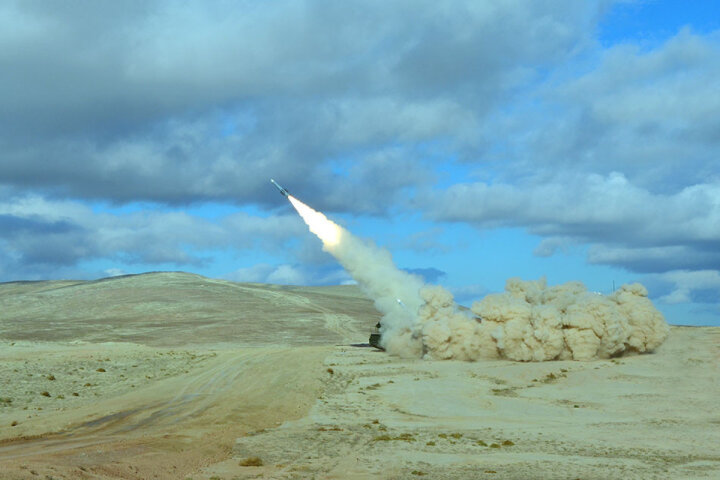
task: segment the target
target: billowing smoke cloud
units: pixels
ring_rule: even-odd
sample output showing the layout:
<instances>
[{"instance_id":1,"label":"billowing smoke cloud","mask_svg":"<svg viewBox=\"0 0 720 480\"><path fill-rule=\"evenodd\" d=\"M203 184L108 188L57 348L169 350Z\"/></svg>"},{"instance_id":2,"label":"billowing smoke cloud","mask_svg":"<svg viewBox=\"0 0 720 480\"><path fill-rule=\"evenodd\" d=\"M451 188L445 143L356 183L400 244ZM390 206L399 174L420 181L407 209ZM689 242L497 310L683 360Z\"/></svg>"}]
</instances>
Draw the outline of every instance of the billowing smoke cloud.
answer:
<instances>
[{"instance_id":1,"label":"billowing smoke cloud","mask_svg":"<svg viewBox=\"0 0 720 480\"><path fill-rule=\"evenodd\" d=\"M381 344L390 353L405 357L469 360L504 358L520 361L585 360L618 356L628 352L650 352L666 339L669 328L663 317L647 297L647 290L640 284L623 285L613 294L606 296L590 292L579 281L548 287L545 280L534 281L508 280L505 293L489 295L472 305L471 311L461 311L454 301L452 294L442 287L424 285L420 278L396 268L389 252L370 243L359 239L291 196L290 200L312 231L323 241L324 249L333 255L375 303L376 308L382 313Z\"/></svg>"},{"instance_id":2,"label":"billowing smoke cloud","mask_svg":"<svg viewBox=\"0 0 720 480\"><path fill-rule=\"evenodd\" d=\"M666 339L669 328L662 315L647 297L647 290L640 284L623 285L616 292L607 296L587 291L582 283L574 282L548 287L544 279L539 281L524 281L514 278L507 281L505 293L489 295L472 305L472 315L458 311L449 292L441 287L425 287L420 291L425 303L420 309L418 323L420 323L425 354L432 358L474 360L482 358L506 358L519 361L578 360L613 357L629 352L648 352L654 350Z\"/></svg>"}]
</instances>

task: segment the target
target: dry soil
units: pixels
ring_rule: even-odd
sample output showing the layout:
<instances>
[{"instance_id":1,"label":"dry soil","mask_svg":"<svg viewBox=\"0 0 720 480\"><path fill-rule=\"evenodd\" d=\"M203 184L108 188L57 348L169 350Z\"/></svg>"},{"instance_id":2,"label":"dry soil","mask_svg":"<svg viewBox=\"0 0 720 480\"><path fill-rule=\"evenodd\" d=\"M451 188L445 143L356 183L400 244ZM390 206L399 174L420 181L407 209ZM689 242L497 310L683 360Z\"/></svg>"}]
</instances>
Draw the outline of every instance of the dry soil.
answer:
<instances>
[{"instance_id":1,"label":"dry soil","mask_svg":"<svg viewBox=\"0 0 720 480\"><path fill-rule=\"evenodd\" d=\"M720 479L720 328L673 327L669 339L653 354L589 362L516 363L507 361L437 362L394 358L364 345L379 315L356 287L291 287L225 282L183 273L157 273L88 282L37 282L0 284L0 479L243 479L247 478L390 479Z\"/></svg>"}]
</instances>

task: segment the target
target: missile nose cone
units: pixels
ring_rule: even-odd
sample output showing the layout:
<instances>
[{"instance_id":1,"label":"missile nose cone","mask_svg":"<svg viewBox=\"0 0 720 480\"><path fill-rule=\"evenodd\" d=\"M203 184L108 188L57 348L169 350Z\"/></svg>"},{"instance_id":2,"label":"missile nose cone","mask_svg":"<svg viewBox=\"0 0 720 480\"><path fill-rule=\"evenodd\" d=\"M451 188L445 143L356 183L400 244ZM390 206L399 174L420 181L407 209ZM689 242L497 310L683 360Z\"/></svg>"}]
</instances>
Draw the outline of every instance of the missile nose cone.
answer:
<instances>
[{"instance_id":1,"label":"missile nose cone","mask_svg":"<svg viewBox=\"0 0 720 480\"><path fill-rule=\"evenodd\" d=\"M278 184L275 180L271 178L270 180L280 192L283 196L287 197L289 194L289 192L284 188Z\"/></svg>"}]
</instances>

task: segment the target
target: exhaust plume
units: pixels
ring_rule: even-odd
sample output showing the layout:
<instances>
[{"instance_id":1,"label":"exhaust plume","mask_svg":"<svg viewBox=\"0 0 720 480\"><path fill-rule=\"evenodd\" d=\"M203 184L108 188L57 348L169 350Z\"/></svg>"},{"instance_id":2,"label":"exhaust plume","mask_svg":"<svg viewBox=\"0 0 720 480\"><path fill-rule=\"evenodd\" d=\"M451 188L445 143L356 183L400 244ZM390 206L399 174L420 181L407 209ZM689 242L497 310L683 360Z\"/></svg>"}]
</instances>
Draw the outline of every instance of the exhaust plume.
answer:
<instances>
[{"instance_id":1,"label":"exhaust plume","mask_svg":"<svg viewBox=\"0 0 720 480\"><path fill-rule=\"evenodd\" d=\"M614 293L606 296L590 292L579 281L548 287L545 280L525 281L514 278L508 280L504 293L488 295L472 305L471 311L461 311L455 303L452 294L443 287L425 285L420 278L396 268L388 251L356 237L289 194L290 201L308 226L323 241L323 249L333 255L373 301L383 316L381 323L381 344L389 353L405 357L466 360L505 358L518 361L587 360L617 356L630 352L649 352L658 347L668 335L669 328L663 317L647 297L647 290L640 284L623 285Z\"/></svg>"}]
</instances>

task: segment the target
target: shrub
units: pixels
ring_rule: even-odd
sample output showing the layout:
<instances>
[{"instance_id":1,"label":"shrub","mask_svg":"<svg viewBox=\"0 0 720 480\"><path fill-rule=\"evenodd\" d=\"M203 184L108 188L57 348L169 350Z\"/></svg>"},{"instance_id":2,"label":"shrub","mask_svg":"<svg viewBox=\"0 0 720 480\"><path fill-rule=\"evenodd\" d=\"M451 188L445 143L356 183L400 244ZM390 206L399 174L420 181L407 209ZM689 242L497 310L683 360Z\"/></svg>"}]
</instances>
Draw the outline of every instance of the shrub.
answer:
<instances>
[{"instance_id":1,"label":"shrub","mask_svg":"<svg viewBox=\"0 0 720 480\"><path fill-rule=\"evenodd\" d=\"M242 466L252 466L256 467L263 466L263 464L262 460L258 457L248 457L240 462L239 465Z\"/></svg>"}]
</instances>

